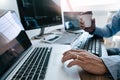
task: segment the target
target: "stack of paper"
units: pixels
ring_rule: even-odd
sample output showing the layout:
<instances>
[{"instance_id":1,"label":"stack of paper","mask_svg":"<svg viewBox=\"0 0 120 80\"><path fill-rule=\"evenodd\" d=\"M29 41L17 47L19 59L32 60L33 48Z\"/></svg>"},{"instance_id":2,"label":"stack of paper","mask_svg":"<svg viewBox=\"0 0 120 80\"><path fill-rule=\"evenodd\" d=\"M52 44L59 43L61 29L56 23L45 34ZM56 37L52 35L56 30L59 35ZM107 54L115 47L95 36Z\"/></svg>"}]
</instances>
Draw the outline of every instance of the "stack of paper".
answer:
<instances>
[{"instance_id":1,"label":"stack of paper","mask_svg":"<svg viewBox=\"0 0 120 80\"><path fill-rule=\"evenodd\" d=\"M7 12L3 14L2 12L0 15L3 15L1 16L0 17L0 44L1 42L0 46L3 42L4 43L8 42L12 40L19 34L22 29L23 29L19 19L18 20L17 15L14 15L16 14L11 11L7 11Z\"/></svg>"},{"instance_id":2,"label":"stack of paper","mask_svg":"<svg viewBox=\"0 0 120 80\"><path fill-rule=\"evenodd\" d=\"M5 50L9 48L9 45L8 44L18 36L21 31L22 29L23 31L23 27L19 19L14 11L0 10L0 54L2 54ZM4 46L8 45L7 46L7 47Z\"/></svg>"}]
</instances>

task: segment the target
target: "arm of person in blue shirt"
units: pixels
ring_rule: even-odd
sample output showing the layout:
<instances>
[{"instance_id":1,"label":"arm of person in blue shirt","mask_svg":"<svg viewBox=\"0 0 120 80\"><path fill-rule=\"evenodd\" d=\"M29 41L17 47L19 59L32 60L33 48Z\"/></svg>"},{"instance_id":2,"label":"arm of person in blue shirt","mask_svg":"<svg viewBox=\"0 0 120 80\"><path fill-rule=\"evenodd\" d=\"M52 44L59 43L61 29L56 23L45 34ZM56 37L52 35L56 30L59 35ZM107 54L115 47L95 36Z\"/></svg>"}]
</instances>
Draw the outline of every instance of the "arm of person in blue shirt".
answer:
<instances>
[{"instance_id":1,"label":"arm of person in blue shirt","mask_svg":"<svg viewBox=\"0 0 120 80\"><path fill-rule=\"evenodd\" d=\"M114 35L115 34L120 31L120 11L118 11L113 17L111 22L109 24L105 25L105 27L100 28L102 27L95 27L95 29L93 33L93 34L103 37L110 37Z\"/></svg>"},{"instance_id":2,"label":"arm of person in blue shirt","mask_svg":"<svg viewBox=\"0 0 120 80\"><path fill-rule=\"evenodd\" d=\"M114 35L118 32L120 31L120 11L118 11L113 17L111 22L103 27L95 27L95 20L92 21L92 26L89 28L85 28L84 24L80 23L83 25L83 29L91 34L97 35L103 37L110 37ZM120 79L120 53L117 54L119 55L115 55L104 57L101 58L109 71L114 79L115 80L116 80Z\"/></svg>"},{"instance_id":3,"label":"arm of person in blue shirt","mask_svg":"<svg viewBox=\"0 0 120 80\"><path fill-rule=\"evenodd\" d=\"M92 20L92 24L91 27L86 27L84 26L84 22L83 22L81 18L80 20L80 27L91 34L97 35L103 37L110 37L117 33L119 30L120 32L120 9L113 17L110 23L107 24L103 27L97 27L95 24L95 19Z\"/></svg>"}]
</instances>

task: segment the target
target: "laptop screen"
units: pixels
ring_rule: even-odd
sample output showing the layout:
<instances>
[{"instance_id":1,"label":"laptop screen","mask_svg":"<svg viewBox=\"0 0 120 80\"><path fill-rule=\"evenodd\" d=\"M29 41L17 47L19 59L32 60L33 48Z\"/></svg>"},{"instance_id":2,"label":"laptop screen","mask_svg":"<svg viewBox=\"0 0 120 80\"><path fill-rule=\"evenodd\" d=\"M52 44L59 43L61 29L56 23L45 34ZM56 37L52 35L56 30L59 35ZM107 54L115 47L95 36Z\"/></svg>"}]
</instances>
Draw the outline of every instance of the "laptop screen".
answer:
<instances>
[{"instance_id":1,"label":"laptop screen","mask_svg":"<svg viewBox=\"0 0 120 80\"><path fill-rule=\"evenodd\" d=\"M14 39L12 40L8 43L4 45L0 46L0 79L2 75L16 62L26 49L28 49L31 45L31 43L25 32L26 31L21 31L18 36Z\"/></svg>"},{"instance_id":2,"label":"laptop screen","mask_svg":"<svg viewBox=\"0 0 120 80\"><path fill-rule=\"evenodd\" d=\"M64 12L64 22L65 30L74 31L82 29L80 28L79 17L81 13L82 12Z\"/></svg>"}]
</instances>

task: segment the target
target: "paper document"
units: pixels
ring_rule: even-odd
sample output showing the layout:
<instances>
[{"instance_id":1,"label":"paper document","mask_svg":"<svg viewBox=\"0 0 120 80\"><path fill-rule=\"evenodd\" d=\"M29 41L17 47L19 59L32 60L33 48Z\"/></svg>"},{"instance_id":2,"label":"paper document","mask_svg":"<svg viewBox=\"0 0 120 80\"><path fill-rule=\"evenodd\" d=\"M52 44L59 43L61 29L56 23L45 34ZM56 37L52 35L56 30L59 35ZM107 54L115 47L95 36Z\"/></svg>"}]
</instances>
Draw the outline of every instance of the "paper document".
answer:
<instances>
[{"instance_id":1,"label":"paper document","mask_svg":"<svg viewBox=\"0 0 120 80\"><path fill-rule=\"evenodd\" d=\"M8 11L7 13L0 17L0 32L2 36L0 38L7 38L5 40L7 40L8 43L10 41L14 39L20 33L21 30L20 26L14 18L12 14L11 11ZM18 19L19 20L19 19ZM3 40L4 40L4 39Z\"/></svg>"}]
</instances>

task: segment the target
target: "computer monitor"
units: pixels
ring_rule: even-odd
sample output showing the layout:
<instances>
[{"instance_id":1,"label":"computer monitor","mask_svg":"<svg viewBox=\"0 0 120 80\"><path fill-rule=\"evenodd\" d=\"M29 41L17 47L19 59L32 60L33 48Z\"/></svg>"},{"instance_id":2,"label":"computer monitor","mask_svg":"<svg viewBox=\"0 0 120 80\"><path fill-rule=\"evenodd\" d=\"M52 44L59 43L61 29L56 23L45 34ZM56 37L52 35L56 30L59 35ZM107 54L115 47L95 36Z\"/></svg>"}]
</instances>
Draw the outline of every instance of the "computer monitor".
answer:
<instances>
[{"instance_id":1,"label":"computer monitor","mask_svg":"<svg viewBox=\"0 0 120 80\"><path fill-rule=\"evenodd\" d=\"M40 29L40 34L34 37L35 38L40 38L44 33L44 31L45 27L49 27L53 26L52 27L56 25L62 24L62 18L61 11L60 0L16 0L17 2L17 4L18 8L21 21L25 30L37 29L40 28L41 30Z\"/></svg>"},{"instance_id":2,"label":"computer monitor","mask_svg":"<svg viewBox=\"0 0 120 80\"><path fill-rule=\"evenodd\" d=\"M81 13L82 12L79 12L75 11L77 12L72 11L74 12L71 12L67 11L69 12L66 11L64 12L63 13L64 17L63 21L64 19L63 23L64 21L65 30L68 31L74 31L72 32L76 31L81 30L80 26L79 17Z\"/></svg>"}]
</instances>

